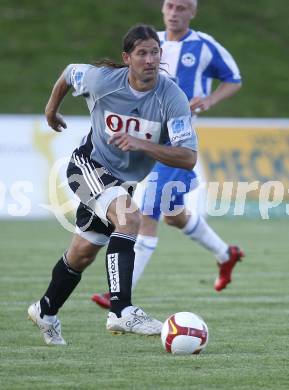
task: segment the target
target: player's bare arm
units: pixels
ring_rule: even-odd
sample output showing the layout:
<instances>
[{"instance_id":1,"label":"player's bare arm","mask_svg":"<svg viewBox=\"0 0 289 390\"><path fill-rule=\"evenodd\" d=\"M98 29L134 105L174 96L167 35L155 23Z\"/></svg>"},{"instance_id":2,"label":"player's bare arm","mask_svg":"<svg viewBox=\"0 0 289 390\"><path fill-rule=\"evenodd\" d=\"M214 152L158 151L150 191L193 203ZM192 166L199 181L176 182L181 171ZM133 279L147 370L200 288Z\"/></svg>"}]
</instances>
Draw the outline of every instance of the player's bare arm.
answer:
<instances>
[{"instance_id":1,"label":"player's bare arm","mask_svg":"<svg viewBox=\"0 0 289 390\"><path fill-rule=\"evenodd\" d=\"M63 99L67 93L70 87L66 82L62 74L56 82L54 86L50 97L45 109L45 115L49 126L56 131L59 132L68 127L60 113L58 113L58 109Z\"/></svg>"},{"instance_id":2,"label":"player's bare arm","mask_svg":"<svg viewBox=\"0 0 289 390\"><path fill-rule=\"evenodd\" d=\"M163 145L155 144L145 140L142 140L127 134L116 134L108 140L109 144L113 144L123 151L142 151L154 159L163 163L167 165L181 168L190 170L194 168L197 160L197 152L185 147L174 147Z\"/></svg>"},{"instance_id":3,"label":"player's bare arm","mask_svg":"<svg viewBox=\"0 0 289 390\"><path fill-rule=\"evenodd\" d=\"M212 94L204 98L198 97L194 97L190 102L190 107L192 112L197 113L208 110L215 105L221 101L234 95L241 87L241 83L232 83L224 82L219 84L217 88L212 92Z\"/></svg>"}]
</instances>

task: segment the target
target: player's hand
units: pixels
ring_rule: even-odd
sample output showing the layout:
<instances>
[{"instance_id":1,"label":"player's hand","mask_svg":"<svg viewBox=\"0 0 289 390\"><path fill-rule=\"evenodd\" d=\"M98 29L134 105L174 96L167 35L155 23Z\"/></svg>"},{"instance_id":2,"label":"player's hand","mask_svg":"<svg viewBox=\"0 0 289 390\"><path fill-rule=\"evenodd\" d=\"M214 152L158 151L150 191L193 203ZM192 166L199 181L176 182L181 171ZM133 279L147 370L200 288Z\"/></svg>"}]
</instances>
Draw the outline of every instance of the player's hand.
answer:
<instances>
[{"instance_id":1,"label":"player's hand","mask_svg":"<svg viewBox=\"0 0 289 390\"><path fill-rule=\"evenodd\" d=\"M129 135L125 133L116 133L108 139L108 144L113 145L117 147L121 150L125 152L128 151L136 151L140 150L141 146L142 140L139 139L135 137Z\"/></svg>"},{"instance_id":2,"label":"player's hand","mask_svg":"<svg viewBox=\"0 0 289 390\"><path fill-rule=\"evenodd\" d=\"M201 112L209 110L212 104L211 105L210 97L203 98L199 97L195 97L189 102L192 113L197 114Z\"/></svg>"},{"instance_id":3,"label":"player's hand","mask_svg":"<svg viewBox=\"0 0 289 390\"><path fill-rule=\"evenodd\" d=\"M66 129L67 127L66 123L61 115L58 112L54 113L56 112L51 113L47 112L46 115L47 122L49 126L53 129L58 132L62 132L62 129Z\"/></svg>"}]
</instances>

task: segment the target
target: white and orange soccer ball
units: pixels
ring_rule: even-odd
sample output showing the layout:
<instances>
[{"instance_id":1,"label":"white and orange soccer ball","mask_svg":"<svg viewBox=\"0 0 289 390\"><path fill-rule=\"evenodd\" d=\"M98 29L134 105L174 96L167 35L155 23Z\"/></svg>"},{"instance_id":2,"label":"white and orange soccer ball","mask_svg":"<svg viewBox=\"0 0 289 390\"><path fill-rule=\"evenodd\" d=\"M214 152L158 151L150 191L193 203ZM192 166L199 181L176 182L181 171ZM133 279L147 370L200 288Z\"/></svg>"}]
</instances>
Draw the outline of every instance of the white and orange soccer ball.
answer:
<instances>
[{"instance_id":1,"label":"white and orange soccer ball","mask_svg":"<svg viewBox=\"0 0 289 390\"><path fill-rule=\"evenodd\" d=\"M162 343L166 351L173 354L198 354L206 347L209 337L208 327L201 317L191 312L178 312L168 318L164 323L162 328L161 337Z\"/></svg>"}]
</instances>

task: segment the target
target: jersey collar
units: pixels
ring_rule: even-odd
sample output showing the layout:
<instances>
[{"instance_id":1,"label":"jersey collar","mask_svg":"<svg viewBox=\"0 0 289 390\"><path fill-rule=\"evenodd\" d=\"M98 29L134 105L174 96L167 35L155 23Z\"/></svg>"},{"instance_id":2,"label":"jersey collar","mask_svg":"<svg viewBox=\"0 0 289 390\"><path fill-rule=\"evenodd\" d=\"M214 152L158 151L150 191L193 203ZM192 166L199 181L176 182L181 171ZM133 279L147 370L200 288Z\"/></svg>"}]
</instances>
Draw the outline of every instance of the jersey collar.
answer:
<instances>
[{"instance_id":1,"label":"jersey collar","mask_svg":"<svg viewBox=\"0 0 289 390\"><path fill-rule=\"evenodd\" d=\"M190 28L187 33L182 37L180 38L178 42L184 41L192 32L192 31ZM165 32L165 41L167 41L167 32Z\"/></svg>"}]
</instances>

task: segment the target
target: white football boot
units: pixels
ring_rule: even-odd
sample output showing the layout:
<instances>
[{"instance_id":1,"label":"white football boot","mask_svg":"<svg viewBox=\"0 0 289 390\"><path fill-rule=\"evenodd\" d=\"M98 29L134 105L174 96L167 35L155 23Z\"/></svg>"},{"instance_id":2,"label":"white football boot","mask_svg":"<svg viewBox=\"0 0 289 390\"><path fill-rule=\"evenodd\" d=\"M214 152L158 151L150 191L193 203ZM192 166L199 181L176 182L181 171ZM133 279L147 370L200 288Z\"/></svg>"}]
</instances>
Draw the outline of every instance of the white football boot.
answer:
<instances>
[{"instance_id":1,"label":"white football boot","mask_svg":"<svg viewBox=\"0 0 289 390\"><path fill-rule=\"evenodd\" d=\"M40 306L40 302L33 303L28 309L28 317L33 323L37 325L41 332L43 336L45 343L49 345L66 345L65 341L61 335L61 325L59 321L56 316L51 317L54 321L50 321L46 320L51 316L44 316L44 320L40 316L41 310Z\"/></svg>"},{"instance_id":2,"label":"white football boot","mask_svg":"<svg viewBox=\"0 0 289 390\"><path fill-rule=\"evenodd\" d=\"M162 322L148 316L143 310L138 307L134 306L130 306L122 310L122 317L118 318L115 313L109 311L106 325L106 329L114 333L133 333L141 335L160 335L162 328Z\"/></svg>"}]
</instances>

